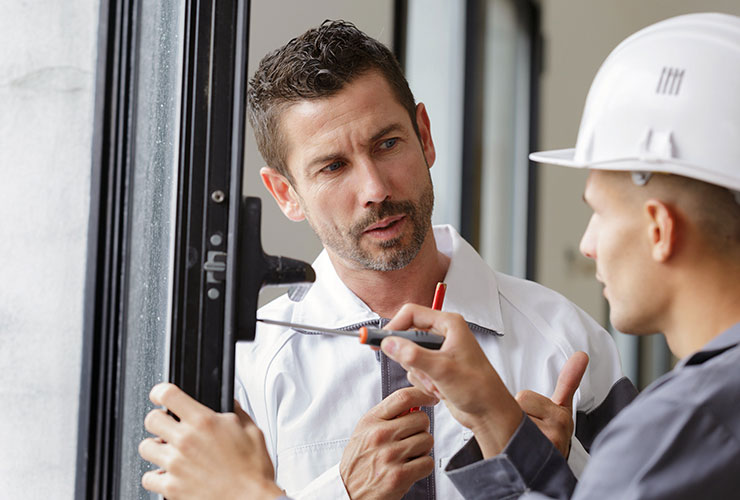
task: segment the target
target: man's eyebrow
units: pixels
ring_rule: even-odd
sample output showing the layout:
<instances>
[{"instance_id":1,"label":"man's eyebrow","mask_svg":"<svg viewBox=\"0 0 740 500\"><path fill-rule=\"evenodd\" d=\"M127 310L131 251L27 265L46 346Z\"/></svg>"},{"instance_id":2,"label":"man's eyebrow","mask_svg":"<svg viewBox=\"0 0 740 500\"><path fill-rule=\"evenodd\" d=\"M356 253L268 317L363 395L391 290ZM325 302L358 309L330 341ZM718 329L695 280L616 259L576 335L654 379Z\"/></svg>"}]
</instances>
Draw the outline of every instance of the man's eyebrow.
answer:
<instances>
[{"instance_id":1,"label":"man's eyebrow","mask_svg":"<svg viewBox=\"0 0 740 500\"><path fill-rule=\"evenodd\" d=\"M404 129L400 123L392 123L382 129L371 137L370 142L373 142L390 133L393 132Z\"/></svg>"},{"instance_id":2,"label":"man's eyebrow","mask_svg":"<svg viewBox=\"0 0 740 500\"><path fill-rule=\"evenodd\" d=\"M319 164L323 164L334 161L343 156L340 152L331 152L331 153L314 158L308 162L307 166L310 167ZM367 142L372 143L384 136L392 132L404 129L400 123L393 123L376 132Z\"/></svg>"}]
</instances>

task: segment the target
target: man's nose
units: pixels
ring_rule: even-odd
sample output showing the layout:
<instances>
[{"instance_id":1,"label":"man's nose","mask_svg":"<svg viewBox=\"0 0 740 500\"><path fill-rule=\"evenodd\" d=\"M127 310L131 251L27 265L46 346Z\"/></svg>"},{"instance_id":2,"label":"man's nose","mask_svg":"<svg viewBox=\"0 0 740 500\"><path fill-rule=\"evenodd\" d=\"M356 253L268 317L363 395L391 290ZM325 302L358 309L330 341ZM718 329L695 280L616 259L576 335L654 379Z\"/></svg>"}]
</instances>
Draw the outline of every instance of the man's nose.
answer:
<instances>
[{"instance_id":1,"label":"man's nose","mask_svg":"<svg viewBox=\"0 0 740 500\"><path fill-rule=\"evenodd\" d=\"M391 189L387 177L374 161L368 159L359 163L358 167L359 177L357 180L360 187L361 198L362 202L365 207L375 203L380 203L391 197Z\"/></svg>"},{"instance_id":2,"label":"man's nose","mask_svg":"<svg viewBox=\"0 0 740 500\"><path fill-rule=\"evenodd\" d=\"M596 259L595 230L594 216L592 216L582 237L579 245L579 249L582 254L586 257L592 259Z\"/></svg>"}]
</instances>

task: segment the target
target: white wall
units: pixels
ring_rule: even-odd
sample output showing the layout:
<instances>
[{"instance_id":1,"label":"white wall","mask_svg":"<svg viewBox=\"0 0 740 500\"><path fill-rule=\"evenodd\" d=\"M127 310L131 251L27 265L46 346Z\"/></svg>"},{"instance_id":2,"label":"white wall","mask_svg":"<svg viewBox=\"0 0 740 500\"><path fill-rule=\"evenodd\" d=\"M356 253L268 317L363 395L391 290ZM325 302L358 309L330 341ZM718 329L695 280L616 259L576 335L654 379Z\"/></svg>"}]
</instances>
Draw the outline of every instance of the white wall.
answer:
<instances>
[{"instance_id":1,"label":"white wall","mask_svg":"<svg viewBox=\"0 0 740 500\"><path fill-rule=\"evenodd\" d=\"M40 0L32 2L4 2L0 19L0 402L0 498L74 498L82 324L83 290L87 238L95 58L97 44L98 0L67 2Z\"/></svg>"},{"instance_id":2,"label":"white wall","mask_svg":"<svg viewBox=\"0 0 740 500\"><path fill-rule=\"evenodd\" d=\"M285 0L252 0L251 5L249 53L249 77L253 74L263 56L311 28L317 26L327 19L343 19L352 22L369 35L391 47L393 34L393 0L376 0L364 2L337 0L315 0L307 1ZM244 195L261 197L262 201L262 240L265 251L270 254L286 256L312 262L321 250L322 246L306 222L294 223L285 218L272 198L263 185L258 170L265 165L256 147L252 129L248 125L246 141L244 180ZM283 293L285 289L267 290L261 293L261 303Z\"/></svg>"}]
</instances>

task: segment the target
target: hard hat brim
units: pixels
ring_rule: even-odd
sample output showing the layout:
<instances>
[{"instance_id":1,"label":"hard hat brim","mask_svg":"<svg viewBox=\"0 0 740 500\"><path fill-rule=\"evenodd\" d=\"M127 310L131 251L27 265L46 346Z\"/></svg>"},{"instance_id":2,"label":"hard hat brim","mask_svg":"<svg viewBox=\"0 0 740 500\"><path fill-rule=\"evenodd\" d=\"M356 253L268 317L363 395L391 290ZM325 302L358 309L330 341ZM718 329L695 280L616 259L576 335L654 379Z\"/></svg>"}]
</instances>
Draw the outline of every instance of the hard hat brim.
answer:
<instances>
[{"instance_id":1,"label":"hard hat brim","mask_svg":"<svg viewBox=\"0 0 740 500\"><path fill-rule=\"evenodd\" d=\"M569 149L564 149L536 152L529 154L529 159L536 162L579 168L585 168L588 166L581 162L577 162L574 160L575 152L575 148L567 148Z\"/></svg>"}]
</instances>

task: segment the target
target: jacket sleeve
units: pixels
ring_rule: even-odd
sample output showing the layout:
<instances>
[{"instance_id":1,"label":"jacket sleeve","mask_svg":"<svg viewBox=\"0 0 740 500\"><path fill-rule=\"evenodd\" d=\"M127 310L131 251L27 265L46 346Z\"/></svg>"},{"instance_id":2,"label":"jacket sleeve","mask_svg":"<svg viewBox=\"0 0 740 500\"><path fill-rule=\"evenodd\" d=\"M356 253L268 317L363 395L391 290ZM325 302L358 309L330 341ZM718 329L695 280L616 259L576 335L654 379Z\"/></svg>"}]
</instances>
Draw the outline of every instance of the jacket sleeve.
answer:
<instances>
[{"instance_id":1,"label":"jacket sleeve","mask_svg":"<svg viewBox=\"0 0 740 500\"><path fill-rule=\"evenodd\" d=\"M534 490L547 498L565 499L570 497L576 485L576 480L565 459L530 419L526 415L517 430L501 454L484 460L476 440L472 439L451 459L444 471L461 494L468 500L499 499L517 498Z\"/></svg>"},{"instance_id":2,"label":"jacket sleeve","mask_svg":"<svg viewBox=\"0 0 740 500\"><path fill-rule=\"evenodd\" d=\"M299 491L288 493L296 500L321 500L326 499L349 500L350 498L347 492L339 472L339 464L336 464L312 481Z\"/></svg>"}]
</instances>

